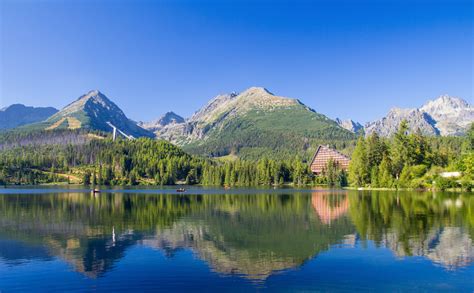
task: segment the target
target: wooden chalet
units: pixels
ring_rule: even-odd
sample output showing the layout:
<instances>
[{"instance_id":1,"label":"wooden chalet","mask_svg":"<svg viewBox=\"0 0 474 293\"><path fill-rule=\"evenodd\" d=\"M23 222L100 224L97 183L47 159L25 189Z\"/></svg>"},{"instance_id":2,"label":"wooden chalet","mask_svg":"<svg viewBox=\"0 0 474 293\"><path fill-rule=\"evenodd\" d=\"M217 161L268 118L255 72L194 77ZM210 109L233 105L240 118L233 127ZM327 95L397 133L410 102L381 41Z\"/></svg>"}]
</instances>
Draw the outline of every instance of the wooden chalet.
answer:
<instances>
[{"instance_id":1,"label":"wooden chalet","mask_svg":"<svg viewBox=\"0 0 474 293\"><path fill-rule=\"evenodd\" d=\"M350 161L349 157L341 153L336 150L332 149L327 146L320 145L312 159L310 167L312 172L317 175L321 174L326 167L329 160L331 159L337 163L340 168L347 171Z\"/></svg>"}]
</instances>

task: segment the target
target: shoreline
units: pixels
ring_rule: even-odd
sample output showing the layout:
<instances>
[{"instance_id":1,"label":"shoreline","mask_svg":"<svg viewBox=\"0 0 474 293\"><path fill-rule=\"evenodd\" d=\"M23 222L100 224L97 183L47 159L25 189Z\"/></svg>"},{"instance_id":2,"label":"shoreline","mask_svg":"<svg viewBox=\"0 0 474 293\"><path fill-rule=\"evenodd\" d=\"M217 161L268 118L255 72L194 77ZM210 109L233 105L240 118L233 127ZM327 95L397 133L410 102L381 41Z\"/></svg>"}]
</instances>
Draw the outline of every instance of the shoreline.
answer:
<instances>
[{"instance_id":1,"label":"shoreline","mask_svg":"<svg viewBox=\"0 0 474 293\"><path fill-rule=\"evenodd\" d=\"M474 191L468 191L461 188L449 188L444 190L427 188L428 189L412 188L404 188L368 187L351 187L353 186L342 187L322 185L294 185L290 183L279 185L238 186L227 187L223 186L205 185L198 184L188 185L181 183L182 184L168 185L138 184L139 185L102 185L103 191L108 190L112 191L117 190L149 190L146 188L153 188L159 190L171 191L175 189L186 187L190 189L194 187L199 190L214 189L222 189L231 192L234 190L250 189L263 190L282 190L286 189L291 190L300 190L305 191L312 190L316 191L321 190L332 190L363 191L403 191L426 192L457 192L470 193L474 194ZM28 184L5 184L2 189L24 189L28 187L34 188L51 187L57 187L61 188L68 187L75 187L81 190L91 190L99 185L86 185L63 182L50 182L52 183Z\"/></svg>"}]
</instances>

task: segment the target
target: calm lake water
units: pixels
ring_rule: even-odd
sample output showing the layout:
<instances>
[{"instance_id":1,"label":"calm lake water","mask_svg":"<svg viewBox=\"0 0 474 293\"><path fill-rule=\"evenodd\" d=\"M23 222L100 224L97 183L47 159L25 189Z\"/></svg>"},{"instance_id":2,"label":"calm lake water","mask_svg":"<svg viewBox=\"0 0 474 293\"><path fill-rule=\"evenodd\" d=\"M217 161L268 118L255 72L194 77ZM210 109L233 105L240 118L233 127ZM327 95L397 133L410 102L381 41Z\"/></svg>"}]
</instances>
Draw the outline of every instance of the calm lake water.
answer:
<instances>
[{"instance_id":1,"label":"calm lake water","mask_svg":"<svg viewBox=\"0 0 474 293\"><path fill-rule=\"evenodd\" d=\"M25 291L233 291L407 291L426 292L441 291L474 292L474 195L465 193L431 193L376 191L371 192L314 190L191 190L181 195L171 190L112 190L95 195L80 189L5 189L0 191L0 292Z\"/></svg>"}]
</instances>

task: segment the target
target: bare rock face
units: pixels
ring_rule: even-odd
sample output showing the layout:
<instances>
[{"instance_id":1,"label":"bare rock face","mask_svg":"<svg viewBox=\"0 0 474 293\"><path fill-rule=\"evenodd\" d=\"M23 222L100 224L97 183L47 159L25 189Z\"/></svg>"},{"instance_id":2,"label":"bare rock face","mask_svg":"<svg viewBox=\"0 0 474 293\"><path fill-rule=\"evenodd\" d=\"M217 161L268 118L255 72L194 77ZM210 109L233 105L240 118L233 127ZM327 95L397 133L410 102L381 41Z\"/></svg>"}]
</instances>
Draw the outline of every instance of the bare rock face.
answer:
<instances>
[{"instance_id":1,"label":"bare rock face","mask_svg":"<svg viewBox=\"0 0 474 293\"><path fill-rule=\"evenodd\" d=\"M459 98L444 95L435 100L430 101L421 107L420 110L428 114L436 121L435 125L439 130L441 135L445 136L452 135L458 135L463 134L474 121L474 107L464 100Z\"/></svg>"},{"instance_id":2,"label":"bare rock face","mask_svg":"<svg viewBox=\"0 0 474 293\"><path fill-rule=\"evenodd\" d=\"M354 133L359 133L365 127L358 122L356 122L350 119L346 120L342 120L338 118L335 120L341 127Z\"/></svg>"},{"instance_id":3,"label":"bare rock face","mask_svg":"<svg viewBox=\"0 0 474 293\"><path fill-rule=\"evenodd\" d=\"M220 112L222 108L225 108L228 104L234 100L237 95L235 93L229 94L219 95L210 100L207 104L193 114L189 121L208 121L213 119L213 113Z\"/></svg>"},{"instance_id":4,"label":"bare rock face","mask_svg":"<svg viewBox=\"0 0 474 293\"><path fill-rule=\"evenodd\" d=\"M393 108L389 112L385 117L381 119L374 122L368 123L365 127L365 132L367 136L375 132L381 136L388 137L392 135L398 130L400 123L404 120L408 121L409 131L414 131L420 129L423 134L428 135L439 135L439 130L434 126L435 122L430 115L417 109L410 109Z\"/></svg>"},{"instance_id":5,"label":"bare rock face","mask_svg":"<svg viewBox=\"0 0 474 293\"><path fill-rule=\"evenodd\" d=\"M440 135L444 136L461 135L465 133L470 125L474 120L474 107L464 100L445 95L428 102L421 107L416 109L405 109L395 108L391 109L387 115L381 119L373 122L365 124L365 134L369 135L374 132L387 137L393 135L397 130L402 120L407 120L410 132L419 129L426 135Z\"/></svg>"},{"instance_id":6,"label":"bare rock face","mask_svg":"<svg viewBox=\"0 0 474 293\"><path fill-rule=\"evenodd\" d=\"M184 118L180 116L173 112L167 112L159 118L157 120L149 122L139 122L138 125L150 131L154 132L159 130L166 126L171 125L183 123L185 122Z\"/></svg>"}]
</instances>

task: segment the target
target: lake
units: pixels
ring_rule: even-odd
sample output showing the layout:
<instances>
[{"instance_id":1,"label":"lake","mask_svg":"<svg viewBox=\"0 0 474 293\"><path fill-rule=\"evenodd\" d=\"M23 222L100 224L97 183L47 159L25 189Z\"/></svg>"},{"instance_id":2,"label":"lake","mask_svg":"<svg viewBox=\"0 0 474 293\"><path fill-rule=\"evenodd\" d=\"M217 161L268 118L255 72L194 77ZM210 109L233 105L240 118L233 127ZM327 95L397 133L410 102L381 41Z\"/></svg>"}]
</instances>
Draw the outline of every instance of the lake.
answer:
<instances>
[{"instance_id":1,"label":"lake","mask_svg":"<svg viewBox=\"0 0 474 293\"><path fill-rule=\"evenodd\" d=\"M211 291L401 291L426 292L441 291L474 292L474 194L468 193L268 189L191 189L184 193L177 193L172 189L109 190L95 195L81 188L47 188L0 189L0 292L25 291Z\"/></svg>"}]
</instances>

